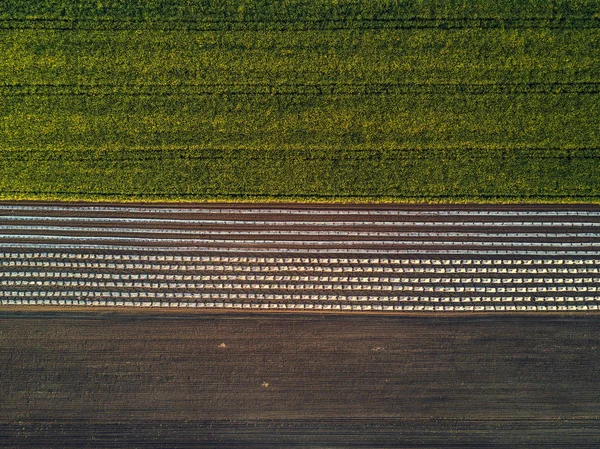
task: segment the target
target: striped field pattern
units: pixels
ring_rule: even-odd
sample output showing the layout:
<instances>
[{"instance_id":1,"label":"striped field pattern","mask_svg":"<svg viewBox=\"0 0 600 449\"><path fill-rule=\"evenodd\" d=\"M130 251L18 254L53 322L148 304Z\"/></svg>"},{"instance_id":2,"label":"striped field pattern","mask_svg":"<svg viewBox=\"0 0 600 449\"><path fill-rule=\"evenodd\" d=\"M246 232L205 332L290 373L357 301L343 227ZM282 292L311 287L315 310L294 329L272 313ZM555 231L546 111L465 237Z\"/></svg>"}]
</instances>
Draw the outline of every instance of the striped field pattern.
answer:
<instances>
[{"instance_id":1,"label":"striped field pattern","mask_svg":"<svg viewBox=\"0 0 600 449\"><path fill-rule=\"evenodd\" d=\"M0 205L0 301L3 306L52 306L141 307L200 309L254 309L404 312L413 311L541 311L598 310L600 299L600 208L593 206L458 206L304 206L283 204L147 206L125 205L8 204Z\"/></svg>"}]
</instances>

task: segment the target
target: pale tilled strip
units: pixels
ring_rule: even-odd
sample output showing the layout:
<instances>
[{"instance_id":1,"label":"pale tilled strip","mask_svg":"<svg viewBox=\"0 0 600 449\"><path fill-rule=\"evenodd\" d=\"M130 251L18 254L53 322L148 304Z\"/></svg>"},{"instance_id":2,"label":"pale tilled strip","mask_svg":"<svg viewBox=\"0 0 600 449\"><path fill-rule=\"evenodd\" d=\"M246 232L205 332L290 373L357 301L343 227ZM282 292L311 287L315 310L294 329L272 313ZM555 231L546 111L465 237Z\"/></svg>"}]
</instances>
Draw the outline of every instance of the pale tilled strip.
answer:
<instances>
[{"instance_id":1,"label":"pale tilled strip","mask_svg":"<svg viewBox=\"0 0 600 449\"><path fill-rule=\"evenodd\" d=\"M74 262L7 260L0 260L0 267L43 268L61 268L79 270L83 269L106 270L142 270L146 271L189 272L199 271L204 272L234 272L247 273L266 272L333 273L337 272L342 273L352 272L357 273L405 273L466 274L478 273L487 274L545 274L549 273L564 274L587 274L600 273L600 269L584 267L572 268L510 268L506 267L462 268L444 267L440 268L379 266L370 265L366 266L341 265L333 266L307 265L206 265L184 264L179 265L163 264Z\"/></svg>"},{"instance_id":2,"label":"pale tilled strip","mask_svg":"<svg viewBox=\"0 0 600 449\"><path fill-rule=\"evenodd\" d=\"M598 257L598 251L573 251L566 249L540 250L507 250L437 249L381 249L371 248L367 249L359 248L298 248L282 247L278 248L268 247L218 247L200 246L186 247L170 246L166 247L156 246L147 247L143 246L100 244L57 244L35 243L0 243L0 248L17 250L30 249L58 251L66 250L71 251L117 251L161 253L203 253L207 252L245 254L251 253L278 254L300 254L304 255L308 253L312 255L323 254L339 254L349 257L368 254L373 256L380 255L429 255L484 256L528 256L547 257L554 256L559 257L581 256Z\"/></svg>"},{"instance_id":3,"label":"pale tilled strip","mask_svg":"<svg viewBox=\"0 0 600 449\"><path fill-rule=\"evenodd\" d=\"M284 236L288 237L309 236L334 236L357 237L425 237L429 238L438 237L456 237L463 238L467 237L488 238L564 238L570 239L579 238L600 238L600 233L580 232L565 233L545 232L526 233L514 232L470 232L466 231L460 232L449 231L445 232L410 232L388 231L341 231L323 230L319 231L305 230L204 230L200 229L194 230L166 228L122 228L106 227L38 226L0 225L0 231L27 231L44 232L53 231L66 233L71 232L81 232L107 234L161 234L207 236L215 235L248 236ZM30 234L13 234L20 237ZM56 235L57 240L61 235Z\"/></svg>"},{"instance_id":4,"label":"pale tilled strip","mask_svg":"<svg viewBox=\"0 0 600 449\"><path fill-rule=\"evenodd\" d=\"M365 220L364 218L358 221L292 221L229 219L190 219L142 218L105 217L43 216L14 216L9 215L0 217L0 221L15 222L63 222L68 223L77 222L86 223L146 225L165 224L178 226L187 225L226 226L230 225L257 226L273 226L344 227L370 226L405 227L524 227L600 227L600 222L592 222L572 220L564 221L491 221L401 221L391 220L387 221Z\"/></svg>"},{"instance_id":5,"label":"pale tilled strip","mask_svg":"<svg viewBox=\"0 0 600 449\"><path fill-rule=\"evenodd\" d=\"M249 239L213 239L207 238L203 239L165 238L145 238L110 236L83 236L28 234L0 234L0 240L28 239L33 240L57 241L103 242L109 241L146 244L148 245L169 243L186 244L190 246L214 244L223 245L240 245L240 249L247 245L255 244L262 245L311 246L396 246L402 245L419 246L475 246L506 247L564 247L575 248L600 247L600 241L595 242L529 242L497 241L444 241L400 240L291 240Z\"/></svg>"},{"instance_id":6,"label":"pale tilled strip","mask_svg":"<svg viewBox=\"0 0 600 449\"><path fill-rule=\"evenodd\" d=\"M104 206L65 206L13 205L0 205L0 210L51 212L59 211L64 212L133 213L158 214L227 214L250 215L274 214L289 215L370 215L413 216L534 216L553 216L564 217L579 216L600 217L600 212L595 211L573 210L554 211L550 210L527 211L445 210L372 210L350 209L343 210L339 209L293 209L263 208L259 209L251 208L163 208L134 207L120 206L116 207Z\"/></svg>"},{"instance_id":7,"label":"pale tilled strip","mask_svg":"<svg viewBox=\"0 0 600 449\"><path fill-rule=\"evenodd\" d=\"M55 299L49 300L34 300L20 299L13 302L0 301L1 305L58 306L110 307L152 308L215 309L275 310L309 310L355 312L373 311L386 312L506 312L517 311L521 312L570 311L597 311L599 307L597 304L531 304L524 305L512 304L486 305L466 304L446 304L442 305L424 304L369 304L301 303L296 302L282 303L263 302L255 303L196 301L190 302L116 301L112 300L95 300L91 301Z\"/></svg>"},{"instance_id":8,"label":"pale tilled strip","mask_svg":"<svg viewBox=\"0 0 600 449\"><path fill-rule=\"evenodd\" d=\"M600 283L600 278L594 277L581 278L577 277L522 277L514 278L510 277L500 278L458 277L449 278L443 277L408 277L404 278L384 276L322 276L290 275L240 274L220 274L216 275L198 274L168 274L146 273L141 274L129 273L58 272L20 271L22 272L0 272L0 282L9 279L33 278L38 279L98 279L123 280L150 280L173 281L195 281L282 282L317 282L323 285L334 283L355 284L361 285L370 283L378 286L387 287L389 283L394 287L398 284L503 284L579 284ZM275 287L280 284L271 284Z\"/></svg>"},{"instance_id":9,"label":"pale tilled strip","mask_svg":"<svg viewBox=\"0 0 600 449\"><path fill-rule=\"evenodd\" d=\"M76 280L22 280L4 279L0 281L0 286L7 287L80 287L144 289L177 289L200 290L208 289L231 290L287 290L310 291L335 290L396 291L444 292L453 293L494 293L509 292L523 293L527 292L536 293L559 292L593 292L600 291L600 287L594 286L566 286L554 287L538 286L518 287L510 289L506 288L481 286L474 287L470 286L441 286L397 284L393 285L377 284L365 284L291 283L281 280L277 283L255 283L239 281L239 283L183 282L153 282L131 281L98 281Z\"/></svg>"},{"instance_id":10,"label":"pale tilled strip","mask_svg":"<svg viewBox=\"0 0 600 449\"><path fill-rule=\"evenodd\" d=\"M503 259L482 259L458 258L450 259L428 258L424 259L418 258L360 258L356 257L348 258L282 257L208 256L197 256L172 254L168 255L144 254L106 254L84 253L40 252L30 253L17 252L19 253L0 253L0 258L25 260L38 259L57 259L135 261L162 262L181 262L185 263L194 262L217 263L282 264L315 264L320 265L342 264L421 265L495 265L596 265L600 264L600 259ZM594 256L598 256L598 252L594 252Z\"/></svg>"},{"instance_id":11,"label":"pale tilled strip","mask_svg":"<svg viewBox=\"0 0 600 449\"><path fill-rule=\"evenodd\" d=\"M592 303L600 300L600 296L575 296L567 295L534 297L529 295L511 296L428 296L406 295L391 295L385 296L373 295L283 293L247 293L243 292L227 293L206 292L202 293L182 292L124 291L115 292L94 290L70 291L34 291L15 290L7 291L2 301L7 304L11 301L25 300L32 299L37 302L52 299L71 299L92 301L97 300L115 300L152 301L158 304L174 301L189 303L195 301L225 301L230 303L237 301L285 301L291 303L324 302L396 303L400 302L409 303L537 303L543 302L558 303Z\"/></svg>"}]
</instances>

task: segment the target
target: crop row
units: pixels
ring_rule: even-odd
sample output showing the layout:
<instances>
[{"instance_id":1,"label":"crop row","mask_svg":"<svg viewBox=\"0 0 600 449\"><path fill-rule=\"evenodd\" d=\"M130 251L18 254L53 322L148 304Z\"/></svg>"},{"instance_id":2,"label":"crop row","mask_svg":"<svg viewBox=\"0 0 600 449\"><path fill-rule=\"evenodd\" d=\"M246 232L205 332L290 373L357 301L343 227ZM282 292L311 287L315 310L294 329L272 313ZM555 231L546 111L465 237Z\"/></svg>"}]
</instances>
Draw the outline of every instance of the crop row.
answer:
<instances>
[{"instance_id":1,"label":"crop row","mask_svg":"<svg viewBox=\"0 0 600 449\"><path fill-rule=\"evenodd\" d=\"M99 32L5 31L0 46L4 57L0 61L0 86L12 88L15 93L80 94L174 94L183 92L213 94L269 94L284 93L333 95L346 92L358 94L425 93L451 94L458 93L562 92L596 91L585 83L598 83L600 29L543 30L470 30L446 32L427 31L319 31L303 33L283 32L242 33L238 32L189 33L137 32Z\"/></svg>"},{"instance_id":2,"label":"crop row","mask_svg":"<svg viewBox=\"0 0 600 449\"><path fill-rule=\"evenodd\" d=\"M348 96L417 95L470 95L535 94L600 94L600 82L555 82L480 83L425 83L331 84L259 84L255 83L230 85L184 84L174 85L156 84L114 85L58 84L12 84L0 85L0 91L5 95L21 96L25 95L38 96L140 96L144 97L153 96L230 97L235 98L253 96L334 96L341 97Z\"/></svg>"},{"instance_id":3,"label":"crop row","mask_svg":"<svg viewBox=\"0 0 600 449\"><path fill-rule=\"evenodd\" d=\"M271 198L350 198L476 200L510 199L543 200L597 200L600 196L600 151L565 150L551 152L556 156L543 158L536 150L446 150L404 153L373 150L373 158L357 159L352 151L334 150L308 150L304 151L268 150L257 152L248 150L224 151L224 159L213 160L191 159L177 162L177 154L196 154L199 150L105 150L94 152L97 157L81 160L79 151L62 152L59 160L52 157L61 150L51 148L45 151L0 151L0 197L63 198L163 199L246 198L266 199ZM323 155L321 160L304 159L317 154ZM143 154L149 157L145 160L136 159ZM133 159L122 159L129 154Z\"/></svg>"},{"instance_id":4,"label":"crop row","mask_svg":"<svg viewBox=\"0 0 600 449\"><path fill-rule=\"evenodd\" d=\"M12 217L24 212L44 212L44 217L53 214L64 212L90 214L88 213L152 214L227 215L236 215L242 217L249 215L278 215L339 216L392 216L469 217L514 217L518 218L543 216L547 220L554 219L558 217L600 217L600 211L575 208L567 209L551 209L546 208L530 210L499 210L486 208L474 210L457 208L453 209L432 208L424 209L388 209L389 206L380 205L376 208L333 208L329 205L323 208L303 206L299 208L286 207L282 208L270 205L264 206L250 205L226 207L214 205L192 206L154 206L146 207L127 205L112 206L104 205L85 206L81 205L48 205L20 203L14 204L0 204L0 211L10 212Z\"/></svg>"},{"instance_id":5,"label":"crop row","mask_svg":"<svg viewBox=\"0 0 600 449\"><path fill-rule=\"evenodd\" d=\"M0 6L0 18L35 17L42 19L60 19L64 20L81 19L150 21L155 20L163 22L178 21L212 22L217 21L243 22L264 21L280 22L291 21L307 22L314 21L368 20L389 21L417 19L432 20L447 18L451 20L479 20L508 18L513 19L550 19L561 20L594 18L597 11L597 2L593 0L549 3L543 0L523 2L512 0L499 0L492 2L466 2L458 0L430 0L415 2L402 2L395 0L373 0L366 2L334 2L326 0L291 0L276 3L259 0L234 0L226 2L209 2L201 0L174 0L170 1L148 0L141 2L109 2L57 0L50 2L32 2L25 0L13 0Z\"/></svg>"},{"instance_id":6,"label":"crop row","mask_svg":"<svg viewBox=\"0 0 600 449\"><path fill-rule=\"evenodd\" d=\"M545 304L575 302L593 304L599 302L600 297L596 296L488 296L396 296L374 295L324 294L310 294L250 293L236 292L218 293L214 292L206 293L139 291L62 290L45 291L30 290L6 290L0 301L22 301L34 304L41 298L59 300L102 300L110 299L115 300L152 301L158 304L177 304L181 301L191 303L203 300L224 301L230 302L244 301L254 305L267 304L273 301L286 301L290 303L314 302L330 302L392 303L425 303L547 303Z\"/></svg>"},{"instance_id":7,"label":"crop row","mask_svg":"<svg viewBox=\"0 0 600 449\"><path fill-rule=\"evenodd\" d=\"M579 311L598 310L600 306L596 304L574 303L550 302L541 304L535 303L529 303L525 305L511 303L499 304L492 303L482 304L475 303L434 305L436 303L399 304L379 303L381 304L349 303L301 303L293 302L275 303L271 302L251 303L211 301L169 302L154 301L150 298L145 298L141 301L133 301L98 299L81 300L77 299L6 299L0 300L0 305L7 306L77 306L120 307L169 308L230 309L293 310L367 311L396 312L403 311L446 312L452 311L461 312L467 312L526 311L530 312L545 311Z\"/></svg>"},{"instance_id":8,"label":"crop row","mask_svg":"<svg viewBox=\"0 0 600 449\"><path fill-rule=\"evenodd\" d=\"M600 259L593 258L585 259L566 259L562 258L542 259L532 258L520 259L512 258L500 259L480 258L472 259L464 256L453 259L425 258L364 258L355 256L347 258L327 257L323 258L311 257L268 257L187 255L173 254L164 255L150 254L107 254L85 253L45 252L0 252L0 259L9 260L40 260L45 263L45 259L67 259L91 261L97 260L116 261L173 262L196 263L211 263L260 264L302 264L327 265L348 264L352 266L357 265L403 265L460 266L464 265L487 266L554 265L558 266L567 265L600 265Z\"/></svg>"},{"instance_id":9,"label":"crop row","mask_svg":"<svg viewBox=\"0 0 600 449\"><path fill-rule=\"evenodd\" d=\"M400 277L378 276L333 276L289 274L205 274L201 273L193 274L124 273L70 272L58 272L22 271L20 272L0 272L0 280L20 279L50 279L51 284L52 280L75 279L81 279L85 282L94 279L125 281L153 280L164 281L235 281L268 282L268 288L277 288L284 285L275 283L295 282L318 282L325 286L334 283L341 283L346 284L341 288L360 289L370 283L369 289L394 290L403 288L405 284L502 284L587 284L594 283L600 285L600 278L594 277L499 277L490 278L470 277Z\"/></svg>"},{"instance_id":10,"label":"crop row","mask_svg":"<svg viewBox=\"0 0 600 449\"><path fill-rule=\"evenodd\" d=\"M133 270L177 272L202 272L273 273L363 273L415 273L448 274L576 274L592 274L600 273L600 268L583 267L571 268L552 268L548 267L540 268L480 267L476 268L456 267L431 268L414 266L408 267L383 265L351 266L294 265L208 265L184 264L178 265L170 264L128 263L74 262L42 261L0 260L0 267L41 268L84 269L93 269L98 272L120 270L135 271Z\"/></svg>"}]
</instances>

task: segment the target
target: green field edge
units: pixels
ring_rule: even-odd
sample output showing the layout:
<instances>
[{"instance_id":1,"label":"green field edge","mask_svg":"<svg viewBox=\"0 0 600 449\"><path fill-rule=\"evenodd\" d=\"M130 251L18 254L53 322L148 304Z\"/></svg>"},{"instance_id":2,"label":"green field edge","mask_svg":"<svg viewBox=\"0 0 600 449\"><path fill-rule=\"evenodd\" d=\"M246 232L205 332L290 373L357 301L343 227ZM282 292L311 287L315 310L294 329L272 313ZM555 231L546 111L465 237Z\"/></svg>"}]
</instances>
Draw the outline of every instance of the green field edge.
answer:
<instances>
[{"instance_id":1,"label":"green field edge","mask_svg":"<svg viewBox=\"0 0 600 449\"><path fill-rule=\"evenodd\" d=\"M362 204L516 204L600 204L600 195L594 196L569 197L548 195L516 196L455 196L451 197L415 196L396 197L371 195L357 196L293 195L228 194L214 195L209 194L205 195L193 194L188 195L148 194L144 195L115 193L80 194L76 193L5 193L0 193L0 201L57 201L73 203L86 202L109 203L178 203L187 204L200 203L278 203L282 202L304 204L349 204L353 203Z\"/></svg>"}]
</instances>

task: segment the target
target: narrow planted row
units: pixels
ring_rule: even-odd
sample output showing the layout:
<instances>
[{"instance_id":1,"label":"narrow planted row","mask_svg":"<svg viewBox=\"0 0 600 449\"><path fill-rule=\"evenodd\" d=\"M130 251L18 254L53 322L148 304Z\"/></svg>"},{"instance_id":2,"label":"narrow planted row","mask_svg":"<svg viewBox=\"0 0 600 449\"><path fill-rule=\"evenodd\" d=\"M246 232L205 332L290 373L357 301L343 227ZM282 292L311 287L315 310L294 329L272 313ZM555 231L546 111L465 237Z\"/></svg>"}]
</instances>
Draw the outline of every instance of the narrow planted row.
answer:
<instances>
[{"instance_id":1,"label":"narrow planted row","mask_svg":"<svg viewBox=\"0 0 600 449\"><path fill-rule=\"evenodd\" d=\"M216 229L187 229L165 228L145 228L74 226L34 226L12 225L0 225L0 231L15 231L14 234L4 235L0 234L0 238L7 238L11 236L18 238L35 238L43 232L114 234L134 234L138 235L149 234L168 234L175 238L181 235L193 235L198 237L205 235L234 236L247 236L250 242L254 236L278 236L291 238L301 236L319 236L328 237L333 236L356 237L413 237L418 238L453 237L500 238L544 238L548 239L565 238L573 239L582 238L598 238L600 233L594 232L521 232L517 231L509 232L471 232L467 230L455 231L427 231L423 232L409 231L375 231L327 230L299 230L291 229L285 230L271 229L265 230L247 229L243 230L233 229L224 230ZM31 232L23 235L22 231ZM58 238L61 234L52 235Z\"/></svg>"},{"instance_id":2,"label":"narrow planted row","mask_svg":"<svg viewBox=\"0 0 600 449\"><path fill-rule=\"evenodd\" d=\"M456 210L430 209L414 210L350 209L340 209L328 208L320 209L268 208L231 208L213 207L209 208L163 207L93 206L53 206L16 204L12 205L0 205L0 211L19 212L17 211L51 212L88 213L150 214L154 215L158 214L215 215L227 215L231 214L240 215L301 215L312 216L317 215L336 216L340 215L373 216L467 216L494 217L547 217L574 217L578 216L591 217L600 217L600 211L590 210Z\"/></svg>"},{"instance_id":3,"label":"narrow planted row","mask_svg":"<svg viewBox=\"0 0 600 449\"><path fill-rule=\"evenodd\" d=\"M381 227L459 227L503 227L537 227L541 228L550 227L580 227L595 228L600 227L600 222L586 221L581 219L575 220L571 219L567 220L557 221L556 217L552 220L539 221L539 215L536 222L522 219L511 221L502 220L476 221L450 221L396 220L390 219L383 221L375 219L368 220L363 217L359 220L346 221L330 220L276 220L254 219L230 219L190 218L186 219L176 218L116 217L63 216L5 215L0 218L1 222L29 222L52 223L57 226L66 223L125 224L136 225L141 228L150 225L192 226L229 226L233 225L262 227L267 226L290 227L300 226L311 227Z\"/></svg>"},{"instance_id":4,"label":"narrow planted row","mask_svg":"<svg viewBox=\"0 0 600 449\"><path fill-rule=\"evenodd\" d=\"M386 288L389 283L393 289L400 289L399 284L407 284L412 283L421 285L426 284L583 284L600 283L600 278L596 277L529 277L495 277L491 278L469 277L455 277L451 278L443 277L405 277L373 276L310 276L294 274L290 275L256 274L183 274L129 273L67 272L59 272L53 271L47 272L33 271L27 272L22 271L18 272L0 272L1 282L9 282L14 279L32 278L37 280L42 279L107 279L120 281L125 280L193 281L232 281L291 282L317 282L321 285L328 285L332 283L340 283L349 284L345 288L356 288L364 285L373 284ZM269 289L281 284L266 284Z\"/></svg>"},{"instance_id":5,"label":"narrow planted row","mask_svg":"<svg viewBox=\"0 0 600 449\"><path fill-rule=\"evenodd\" d=\"M301 240L249 239L187 238L159 238L137 237L103 236L44 235L38 234L0 234L0 241L7 240L33 240L79 242L91 244L98 242L120 242L130 244L150 245L159 244L176 244L192 246L201 245L207 245L236 246L241 249L245 248L249 245L266 245L284 252L287 246L294 247L310 246L333 247L359 247L380 246L387 247L410 246L451 247L518 247L561 248L600 248L600 242L596 241L572 242L541 241L537 242L525 241L473 241L423 240L352 240L345 239L335 240Z\"/></svg>"},{"instance_id":6,"label":"narrow planted row","mask_svg":"<svg viewBox=\"0 0 600 449\"><path fill-rule=\"evenodd\" d=\"M5 260L0 260L0 267L6 268L67 269L77 272L84 272L89 269L98 272L125 270L138 270L175 273L180 272L211 272L266 273L394 273L465 274L590 274L600 273L600 268L595 267L579 266L588 261L578 260L571 260L569 265L578 265L578 268L554 268L550 267L536 268L511 268L513 260L508 259L510 263L503 267L501 263L491 267L435 267L395 266L383 265L379 266L365 265L263 265L201 264L179 264L118 263L84 262L48 260L41 261ZM460 259L452 262L462 262Z\"/></svg>"},{"instance_id":7,"label":"narrow planted row","mask_svg":"<svg viewBox=\"0 0 600 449\"><path fill-rule=\"evenodd\" d=\"M521 312L570 311L595 311L600 310L598 304L521 304L395 304L351 304L329 303L267 302L251 303L212 301L164 302L147 300L139 301L108 300L58 299L25 299L21 298L13 300L0 300L0 305L33 306L116 307L139 308L212 309L278 310L308 310L331 311L352 311L356 312L367 311L392 312L506 312L517 311Z\"/></svg>"},{"instance_id":8,"label":"narrow planted row","mask_svg":"<svg viewBox=\"0 0 600 449\"><path fill-rule=\"evenodd\" d=\"M457 257L452 259L432 257L425 258L359 257L288 257L225 256L221 255L157 254L128 254L57 252L0 252L0 260L10 260L28 263L37 260L43 263L53 260L93 261L162 262L179 262L185 265L192 263L212 263L249 264L293 264L332 265L340 264L349 265L406 265L410 266L419 265L448 266L475 265L473 266L527 265L579 265L596 266L600 264L600 258L581 258L576 259L566 258L528 258L524 259L514 258L493 259L485 258L474 259L465 257Z\"/></svg>"}]
</instances>

